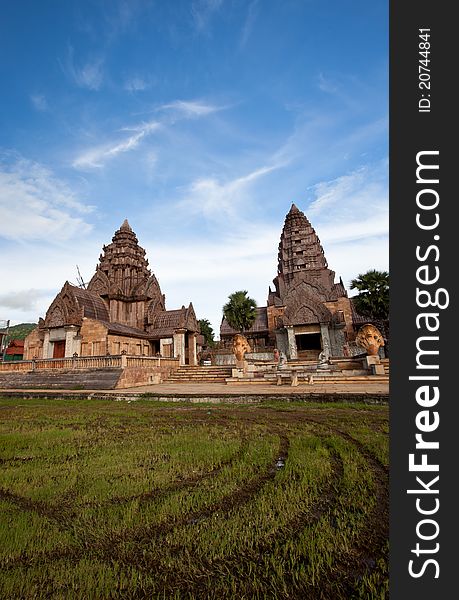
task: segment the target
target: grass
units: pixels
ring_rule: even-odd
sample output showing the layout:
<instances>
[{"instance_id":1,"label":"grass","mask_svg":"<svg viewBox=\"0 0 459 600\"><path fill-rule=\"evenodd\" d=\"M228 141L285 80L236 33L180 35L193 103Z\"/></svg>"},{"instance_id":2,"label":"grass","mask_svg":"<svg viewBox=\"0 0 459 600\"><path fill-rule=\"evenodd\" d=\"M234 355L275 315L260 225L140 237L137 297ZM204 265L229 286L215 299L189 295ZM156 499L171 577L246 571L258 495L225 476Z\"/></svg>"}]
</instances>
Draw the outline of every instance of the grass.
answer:
<instances>
[{"instance_id":1,"label":"grass","mask_svg":"<svg viewBox=\"0 0 459 600\"><path fill-rule=\"evenodd\" d=\"M41 400L0 399L0 598L15 599L212 598L304 598L313 600L382 599L388 597L388 407L353 404L319 405L268 403L258 406L166 404L144 400L132 403L88 400Z\"/></svg>"}]
</instances>

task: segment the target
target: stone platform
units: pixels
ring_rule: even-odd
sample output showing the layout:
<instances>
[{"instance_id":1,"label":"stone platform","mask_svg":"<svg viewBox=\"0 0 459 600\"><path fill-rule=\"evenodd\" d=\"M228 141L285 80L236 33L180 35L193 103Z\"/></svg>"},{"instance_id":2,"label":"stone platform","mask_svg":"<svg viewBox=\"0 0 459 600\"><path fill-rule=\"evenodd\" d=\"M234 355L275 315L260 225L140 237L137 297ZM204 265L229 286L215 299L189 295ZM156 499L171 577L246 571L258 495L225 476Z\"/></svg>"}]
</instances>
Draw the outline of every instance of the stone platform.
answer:
<instances>
[{"instance_id":1,"label":"stone platform","mask_svg":"<svg viewBox=\"0 0 459 600\"><path fill-rule=\"evenodd\" d=\"M18 389L0 390L0 396L7 397L36 398L56 398L63 397L79 399L109 399L125 401L134 401L143 399L176 402L184 401L193 402L226 402L243 403L262 402L268 400L295 400L317 402L326 402L339 401L348 402L387 403L389 399L389 386L387 381L366 382L332 383L319 383L312 385L303 385L296 387L287 386L257 385L255 389L253 385L239 384L236 389L220 383L195 383L191 384L167 383L130 388L119 390L60 390L52 389L48 390Z\"/></svg>"}]
</instances>

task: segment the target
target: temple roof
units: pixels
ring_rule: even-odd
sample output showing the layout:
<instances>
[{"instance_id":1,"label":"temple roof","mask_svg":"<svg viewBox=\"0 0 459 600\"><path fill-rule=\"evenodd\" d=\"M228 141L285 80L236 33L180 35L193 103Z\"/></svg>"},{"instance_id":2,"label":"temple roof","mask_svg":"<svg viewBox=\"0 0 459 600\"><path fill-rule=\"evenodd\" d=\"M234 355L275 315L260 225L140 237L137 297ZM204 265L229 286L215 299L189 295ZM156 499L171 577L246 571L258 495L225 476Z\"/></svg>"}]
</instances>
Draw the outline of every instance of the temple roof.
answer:
<instances>
[{"instance_id":1,"label":"temple roof","mask_svg":"<svg viewBox=\"0 0 459 600\"><path fill-rule=\"evenodd\" d=\"M101 323L106 326L108 330L108 333L118 334L119 335L132 337L145 339L149 339L151 336L147 333L139 329L118 323L112 323L105 322Z\"/></svg>"},{"instance_id":2,"label":"temple roof","mask_svg":"<svg viewBox=\"0 0 459 600\"><path fill-rule=\"evenodd\" d=\"M319 239L314 229L305 215L295 204L292 204L290 210L286 216L282 232L279 246L278 263L278 274L282 274L287 275L287 278L299 271L307 271L327 268L327 262Z\"/></svg>"},{"instance_id":3,"label":"temple roof","mask_svg":"<svg viewBox=\"0 0 459 600\"><path fill-rule=\"evenodd\" d=\"M269 328L268 329L267 308L265 307L256 307L256 318L251 328L246 331L247 334L254 333L268 332ZM220 335L234 335L241 332L232 328L228 323L224 317L220 327Z\"/></svg>"},{"instance_id":4,"label":"temple roof","mask_svg":"<svg viewBox=\"0 0 459 600\"><path fill-rule=\"evenodd\" d=\"M149 329L150 336L156 338L170 336L178 329L182 329L190 331L198 332L199 328L192 304L191 303L187 309L183 305L181 309L158 311L154 316L154 320Z\"/></svg>"},{"instance_id":5,"label":"temple roof","mask_svg":"<svg viewBox=\"0 0 459 600\"><path fill-rule=\"evenodd\" d=\"M103 247L103 253L100 257L99 264L96 268L96 273L89 284L88 289L102 295L119 296L133 300L143 295L144 289L151 275L151 271L148 267L148 261L145 257L145 250L139 245L138 240L126 218L114 235L111 243Z\"/></svg>"},{"instance_id":6,"label":"temple roof","mask_svg":"<svg viewBox=\"0 0 459 600\"><path fill-rule=\"evenodd\" d=\"M292 205L288 214L291 215L302 212L298 209L298 208L293 202Z\"/></svg>"},{"instance_id":7,"label":"temple roof","mask_svg":"<svg viewBox=\"0 0 459 600\"><path fill-rule=\"evenodd\" d=\"M125 219L122 224L120 228L120 231L128 231L132 232L132 229L127 219Z\"/></svg>"},{"instance_id":8,"label":"temple roof","mask_svg":"<svg viewBox=\"0 0 459 600\"><path fill-rule=\"evenodd\" d=\"M107 306L101 298L96 294L92 293L86 289L74 286L69 284L68 289L70 289L76 299L79 306L83 311L83 316L97 320L105 321L109 321L109 314Z\"/></svg>"}]
</instances>

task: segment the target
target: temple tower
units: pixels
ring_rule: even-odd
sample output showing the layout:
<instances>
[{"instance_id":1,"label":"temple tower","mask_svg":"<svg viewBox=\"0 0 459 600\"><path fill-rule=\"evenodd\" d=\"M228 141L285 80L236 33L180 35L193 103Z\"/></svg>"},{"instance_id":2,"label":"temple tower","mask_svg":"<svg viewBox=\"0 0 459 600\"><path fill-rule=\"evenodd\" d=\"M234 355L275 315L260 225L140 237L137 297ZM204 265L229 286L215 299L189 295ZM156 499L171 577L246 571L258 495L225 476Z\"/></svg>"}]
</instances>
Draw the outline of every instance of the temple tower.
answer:
<instances>
[{"instance_id":1,"label":"temple tower","mask_svg":"<svg viewBox=\"0 0 459 600\"><path fill-rule=\"evenodd\" d=\"M139 285L148 280L151 275L148 265L148 260L145 259L145 251L139 244L136 236L126 219L121 226L115 233L112 239L112 243L103 247L103 254L101 254L97 270L106 275L110 285L110 295L114 295L128 299L133 299L137 294L139 290Z\"/></svg>"},{"instance_id":2,"label":"temple tower","mask_svg":"<svg viewBox=\"0 0 459 600\"><path fill-rule=\"evenodd\" d=\"M314 229L303 212L298 209L294 203L291 208L286 217L280 239L278 257L278 282L274 281L276 287L280 286L279 292L281 296L295 283L304 280L314 281L330 291L334 284L335 273L329 269L321 243Z\"/></svg>"},{"instance_id":3,"label":"temple tower","mask_svg":"<svg viewBox=\"0 0 459 600\"><path fill-rule=\"evenodd\" d=\"M269 330L275 330L277 346L285 351L290 358L316 358L322 350L326 356L335 355L342 355L347 333L352 334L352 320L350 302L341 280L335 284L335 272L329 269L322 245L313 227L302 211L293 203L286 216L279 243L277 275L273 281L276 291L269 290L267 312Z\"/></svg>"},{"instance_id":4,"label":"temple tower","mask_svg":"<svg viewBox=\"0 0 459 600\"><path fill-rule=\"evenodd\" d=\"M88 290L99 295L108 305L111 321L142 329L145 323L147 311L149 307L146 303L153 304L156 311L165 309L165 300L155 276L151 274L145 254L145 250L139 245L137 237L126 219L115 233L112 239L112 243L103 247L103 252L100 256L96 271L88 286Z\"/></svg>"}]
</instances>

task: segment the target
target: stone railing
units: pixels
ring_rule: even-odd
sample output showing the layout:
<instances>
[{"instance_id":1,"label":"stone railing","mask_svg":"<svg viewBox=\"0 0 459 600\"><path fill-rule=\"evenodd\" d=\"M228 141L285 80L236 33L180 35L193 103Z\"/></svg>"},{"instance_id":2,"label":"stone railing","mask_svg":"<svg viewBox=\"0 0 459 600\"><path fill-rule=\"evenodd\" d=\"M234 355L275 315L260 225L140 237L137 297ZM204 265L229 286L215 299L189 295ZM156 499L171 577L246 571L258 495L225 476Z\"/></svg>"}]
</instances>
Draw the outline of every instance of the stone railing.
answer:
<instances>
[{"instance_id":1,"label":"stone railing","mask_svg":"<svg viewBox=\"0 0 459 600\"><path fill-rule=\"evenodd\" d=\"M113 368L138 367L138 368L177 367L179 362L179 358L170 358L139 356L120 355L114 356L103 356L71 357L52 359L41 359L22 361L11 361L0 363L0 372L6 372L17 371L24 372L45 369L80 369Z\"/></svg>"},{"instance_id":2,"label":"stone railing","mask_svg":"<svg viewBox=\"0 0 459 600\"><path fill-rule=\"evenodd\" d=\"M179 358L148 357L146 356L134 356L125 355L121 356L122 362L122 366L129 367L140 367L144 368L159 367L161 366L166 367L173 367L178 366L179 362Z\"/></svg>"}]
</instances>

